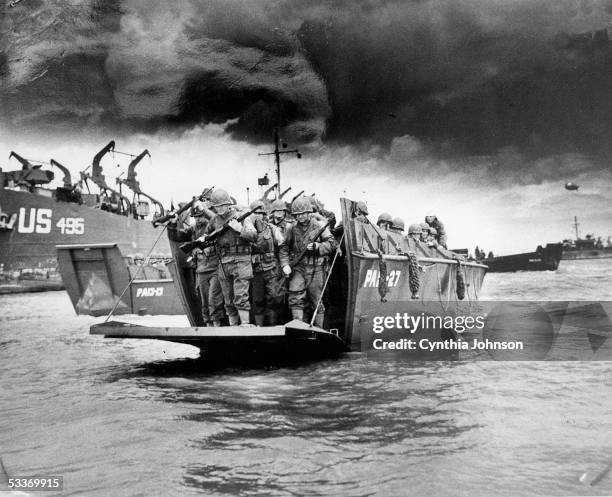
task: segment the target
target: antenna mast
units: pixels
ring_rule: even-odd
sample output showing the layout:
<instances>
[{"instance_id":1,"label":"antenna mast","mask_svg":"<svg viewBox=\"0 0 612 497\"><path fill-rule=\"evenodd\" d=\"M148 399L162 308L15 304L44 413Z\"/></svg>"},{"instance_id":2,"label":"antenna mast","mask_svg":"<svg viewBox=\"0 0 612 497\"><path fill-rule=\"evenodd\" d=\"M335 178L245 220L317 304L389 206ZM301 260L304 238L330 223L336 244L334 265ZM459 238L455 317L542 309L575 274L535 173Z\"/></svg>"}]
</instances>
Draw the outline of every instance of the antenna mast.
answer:
<instances>
[{"instance_id":1,"label":"antenna mast","mask_svg":"<svg viewBox=\"0 0 612 497\"><path fill-rule=\"evenodd\" d=\"M575 229L575 234L577 240L579 238L579 234L578 229L579 224L577 220L577 216L574 216L574 223L573 225Z\"/></svg>"},{"instance_id":2,"label":"antenna mast","mask_svg":"<svg viewBox=\"0 0 612 497\"><path fill-rule=\"evenodd\" d=\"M276 199L280 198L281 193L281 184L280 179L281 175L280 164L280 158L281 154L295 153L298 159L301 158L301 154L299 152L297 148L292 150L279 150L279 144L283 149L287 147L287 144L283 143L281 145L279 137L278 128L274 128L274 141L275 147L273 152L265 153L259 153L258 156L263 156L274 155L275 159L276 173Z\"/></svg>"}]
</instances>

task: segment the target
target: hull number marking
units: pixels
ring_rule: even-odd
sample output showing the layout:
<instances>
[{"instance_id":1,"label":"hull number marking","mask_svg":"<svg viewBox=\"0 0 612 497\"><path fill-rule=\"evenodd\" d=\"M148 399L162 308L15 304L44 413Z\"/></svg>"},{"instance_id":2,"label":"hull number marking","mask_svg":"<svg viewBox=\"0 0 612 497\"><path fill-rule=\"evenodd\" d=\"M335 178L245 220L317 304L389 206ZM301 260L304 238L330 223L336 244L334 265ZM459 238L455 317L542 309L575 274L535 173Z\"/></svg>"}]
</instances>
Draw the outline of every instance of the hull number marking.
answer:
<instances>
[{"instance_id":1,"label":"hull number marking","mask_svg":"<svg viewBox=\"0 0 612 497\"><path fill-rule=\"evenodd\" d=\"M378 287L379 274L377 270L367 270L363 286L364 288L371 287ZM387 277L387 287L394 287L398 284L401 274L401 270L391 270Z\"/></svg>"},{"instance_id":2,"label":"hull number marking","mask_svg":"<svg viewBox=\"0 0 612 497\"><path fill-rule=\"evenodd\" d=\"M45 208L28 208L20 207L17 229L19 233L29 234L33 233L42 234L51 234L53 213L51 209ZM85 228L85 222L84 218L76 217L61 217L55 225L59 230L61 234L72 235L80 235L84 234Z\"/></svg>"}]
</instances>

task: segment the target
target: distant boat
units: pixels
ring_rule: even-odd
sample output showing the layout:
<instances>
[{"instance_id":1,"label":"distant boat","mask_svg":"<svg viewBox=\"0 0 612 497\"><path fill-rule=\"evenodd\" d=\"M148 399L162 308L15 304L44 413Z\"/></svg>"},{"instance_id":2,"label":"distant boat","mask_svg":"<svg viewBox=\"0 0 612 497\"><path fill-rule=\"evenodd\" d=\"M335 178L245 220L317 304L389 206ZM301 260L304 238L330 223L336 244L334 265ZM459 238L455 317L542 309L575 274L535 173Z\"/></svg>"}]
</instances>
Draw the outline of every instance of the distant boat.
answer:
<instances>
[{"instance_id":1,"label":"distant boat","mask_svg":"<svg viewBox=\"0 0 612 497\"><path fill-rule=\"evenodd\" d=\"M563 247L561 243L548 244L544 247L540 246L533 252L486 258L478 261L489 266L489 272L539 271L547 270L552 271L557 270L562 256Z\"/></svg>"},{"instance_id":2,"label":"distant boat","mask_svg":"<svg viewBox=\"0 0 612 497\"><path fill-rule=\"evenodd\" d=\"M575 239L573 240L569 239L563 240L563 249L562 260L569 260L596 259L608 258L612 258L612 244L609 237L605 244L600 237L596 238L595 236L589 234L584 238L579 238L577 217L575 215L574 219Z\"/></svg>"},{"instance_id":3,"label":"distant boat","mask_svg":"<svg viewBox=\"0 0 612 497\"><path fill-rule=\"evenodd\" d=\"M574 191L579 189L579 185L576 184L572 182L569 182L565 184L565 188L570 191Z\"/></svg>"}]
</instances>

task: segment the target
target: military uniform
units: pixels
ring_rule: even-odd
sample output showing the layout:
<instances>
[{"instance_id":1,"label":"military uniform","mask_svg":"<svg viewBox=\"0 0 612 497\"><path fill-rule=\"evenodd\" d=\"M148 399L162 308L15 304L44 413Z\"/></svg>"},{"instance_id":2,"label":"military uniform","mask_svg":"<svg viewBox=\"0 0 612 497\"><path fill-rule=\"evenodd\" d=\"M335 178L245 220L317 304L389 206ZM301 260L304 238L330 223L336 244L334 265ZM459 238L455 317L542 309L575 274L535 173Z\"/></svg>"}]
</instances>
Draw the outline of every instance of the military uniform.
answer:
<instances>
[{"instance_id":1,"label":"military uniform","mask_svg":"<svg viewBox=\"0 0 612 497\"><path fill-rule=\"evenodd\" d=\"M426 216L425 220L428 225L433 228L437 231L436 237L436 241L445 248L447 248L447 237L444 225L436 216L430 215L432 216Z\"/></svg>"},{"instance_id":2,"label":"military uniform","mask_svg":"<svg viewBox=\"0 0 612 497\"><path fill-rule=\"evenodd\" d=\"M292 221L289 217L287 213L288 212L285 201L278 199L271 204L271 209L270 211L272 215L270 218L269 222L279 228L283 237L284 237L286 232L288 228L292 223ZM284 215L282 219L279 219L273 215L276 212L284 212Z\"/></svg>"},{"instance_id":3,"label":"military uniform","mask_svg":"<svg viewBox=\"0 0 612 497\"><path fill-rule=\"evenodd\" d=\"M230 325L248 324L250 307L249 296L249 286L253 275L251 263L251 243L256 241L257 233L250 219L246 218L242 223L240 233L230 228L220 235L216 237L214 245L219 256L219 263L217 272L224 299L226 312L230 320ZM206 236L221 228L229 221L236 218L238 214L236 210L230 207L223 215L217 213L206 228ZM232 204L228 194L222 190L216 190L213 194L213 207ZM216 199L227 196L221 201Z\"/></svg>"},{"instance_id":4,"label":"military uniform","mask_svg":"<svg viewBox=\"0 0 612 497\"><path fill-rule=\"evenodd\" d=\"M289 251L294 259L304 252L309 244L316 243L316 249L312 251L307 251L305 256L294 266L289 283L289 293L288 302L294 319L303 319L303 311L307 304L311 305L313 312L316 305L321 300L326 274L328 260L327 256L333 253L337 247L337 243L327 226L315 241L313 237L321 229L323 224L310 216L305 224L297 222L290 227L286 234L286 243ZM315 324L322 328L325 309L322 301L316 312ZM299 214L302 206L294 204L295 211L294 215Z\"/></svg>"},{"instance_id":5,"label":"military uniform","mask_svg":"<svg viewBox=\"0 0 612 497\"><path fill-rule=\"evenodd\" d=\"M224 302L223 295L217 272L219 264L219 258L215 251L214 247L208 247L204 249L196 249L196 280L202 305L202 314L204 321L207 325L220 326L224 315ZM196 217L195 232L195 239L205 233L209 222L203 214Z\"/></svg>"},{"instance_id":6,"label":"military uniform","mask_svg":"<svg viewBox=\"0 0 612 497\"><path fill-rule=\"evenodd\" d=\"M259 326L263 326L265 317L267 314L269 325L276 325L277 318L280 313L284 298L284 294L279 291L278 277L279 259L281 266L289 264L288 253L283 235L278 227L268 222L261 220L261 222L256 221L255 225L258 231L256 240L252 247L253 279L251 283L252 306L255 323Z\"/></svg>"}]
</instances>

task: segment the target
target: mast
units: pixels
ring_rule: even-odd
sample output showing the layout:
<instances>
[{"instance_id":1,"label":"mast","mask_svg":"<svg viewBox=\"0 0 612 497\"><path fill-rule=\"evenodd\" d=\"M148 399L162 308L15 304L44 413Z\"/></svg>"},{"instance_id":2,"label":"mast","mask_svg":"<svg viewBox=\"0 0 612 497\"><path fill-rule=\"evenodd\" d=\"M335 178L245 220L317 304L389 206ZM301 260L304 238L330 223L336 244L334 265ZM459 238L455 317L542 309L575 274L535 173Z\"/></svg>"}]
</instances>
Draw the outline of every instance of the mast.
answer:
<instances>
[{"instance_id":1,"label":"mast","mask_svg":"<svg viewBox=\"0 0 612 497\"><path fill-rule=\"evenodd\" d=\"M577 240L579 238L579 234L578 229L579 224L577 220L577 216L574 216L574 223L573 225L575 229L575 236Z\"/></svg>"},{"instance_id":2,"label":"mast","mask_svg":"<svg viewBox=\"0 0 612 497\"><path fill-rule=\"evenodd\" d=\"M292 150L280 150L279 146L283 148L283 149L287 147L287 143L280 143L278 128L274 128L274 143L275 147L273 152L265 153L259 153L258 156L263 156L274 155L275 162L276 176L276 199L280 198L281 192L281 179L280 158L281 154L295 153L298 159L301 158L301 154L299 152L297 148Z\"/></svg>"}]
</instances>

